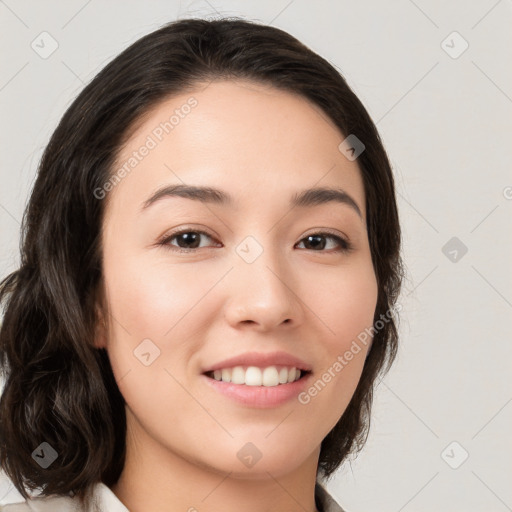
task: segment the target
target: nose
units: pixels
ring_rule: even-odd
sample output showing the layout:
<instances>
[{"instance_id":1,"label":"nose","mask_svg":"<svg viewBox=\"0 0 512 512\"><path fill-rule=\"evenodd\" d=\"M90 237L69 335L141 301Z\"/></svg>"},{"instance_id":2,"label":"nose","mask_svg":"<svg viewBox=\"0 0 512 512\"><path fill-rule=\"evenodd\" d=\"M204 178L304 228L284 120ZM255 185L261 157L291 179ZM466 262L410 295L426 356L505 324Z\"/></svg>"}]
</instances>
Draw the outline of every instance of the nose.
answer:
<instances>
[{"instance_id":1,"label":"nose","mask_svg":"<svg viewBox=\"0 0 512 512\"><path fill-rule=\"evenodd\" d=\"M299 287L297 279L289 265L274 251L265 249L256 260L250 263L235 255L234 262L234 267L229 276L229 298L226 303L225 310L225 317L229 324L235 328L249 324L253 330L262 331L272 330L282 325L293 329L302 323L303 308L304 304L295 290Z\"/></svg>"}]
</instances>

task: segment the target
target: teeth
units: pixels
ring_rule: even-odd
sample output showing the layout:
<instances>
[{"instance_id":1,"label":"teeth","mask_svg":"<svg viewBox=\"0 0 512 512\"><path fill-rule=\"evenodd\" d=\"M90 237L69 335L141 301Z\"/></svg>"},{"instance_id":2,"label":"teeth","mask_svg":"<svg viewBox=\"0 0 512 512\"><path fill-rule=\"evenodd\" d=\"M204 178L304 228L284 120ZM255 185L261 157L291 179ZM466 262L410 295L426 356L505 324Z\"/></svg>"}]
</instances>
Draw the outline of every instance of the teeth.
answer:
<instances>
[{"instance_id":1,"label":"teeth","mask_svg":"<svg viewBox=\"0 0 512 512\"><path fill-rule=\"evenodd\" d=\"M242 384L252 386L262 386L273 387L282 384L294 382L300 378L301 371L294 367L269 366L263 369L255 366L250 366L246 368L242 366L238 366L231 368L227 368L213 371L213 378L218 381L229 382L236 384Z\"/></svg>"},{"instance_id":2,"label":"teeth","mask_svg":"<svg viewBox=\"0 0 512 512\"><path fill-rule=\"evenodd\" d=\"M263 375L261 369L257 367L249 367L245 372L245 382L242 382L247 385L254 386L261 386L263 383ZM237 370L236 366L233 370L233 374ZM243 372L242 368L239 369ZM265 368L264 372L267 370Z\"/></svg>"},{"instance_id":3,"label":"teeth","mask_svg":"<svg viewBox=\"0 0 512 512\"><path fill-rule=\"evenodd\" d=\"M242 367L238 366L239 367L234 367L231 371L231 375L230 382L234 383L235 384L244 384L245 382L245 373Z\"/></svg>"}]
</instances>

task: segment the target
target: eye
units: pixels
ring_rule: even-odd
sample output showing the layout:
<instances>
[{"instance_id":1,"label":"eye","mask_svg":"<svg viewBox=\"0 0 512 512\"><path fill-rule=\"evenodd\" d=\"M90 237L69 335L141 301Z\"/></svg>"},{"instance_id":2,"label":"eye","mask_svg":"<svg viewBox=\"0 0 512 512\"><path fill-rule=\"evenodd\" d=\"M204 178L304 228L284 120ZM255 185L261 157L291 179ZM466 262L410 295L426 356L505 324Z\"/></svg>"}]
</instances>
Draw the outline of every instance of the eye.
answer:
<instances>
[{"instance_id":1,"label":"eye","mask_svg":"<svg viewBox=\"0 0 512 512\"><path fill-rule=\"evenodd\" d=\"M205 237L212 239L210 235L204 231L201 230L185 229L166 236L159 244L169 248L178 252L190 252L202 247L200 244L200 239L203 234ZM178 247L170 242L175 238L178 242Z\"/></svg>"},{"instance_id":2,"label":"eye","mask_svg":"<svg viewBox=\"0 0 512 512\"><path fill-rule=\"evenodd\" d=\"M213 237L203 230L183 229L164 237L158 244L176 252L189 253L201 248L206 247L201 245L201 235L213 240ZM307 250L312 250L315 252L322 252L335 253L342 252L347 253L354 249L348 240L329 232L319 232L310 234L299 242L299 244L305 243ZM324 250L327 245L325 239L334 240L334 244L338 249L326 251ZM175 239L179 244L170 243Z\"/></svg>"},{"instance_id":3,"label":"eye","mask_svg":"<svg viewBox=\"0 0 512 512\"><path fill-rule=\"evenodd\" d=\"M350 252L353 248L349 241L339 236L329 232L321 232L317 233L313 233L302 239L299 244L305 243L307 249L313 248L314 252L326 252L331 253L346 252ZM326 245L325 239L330 239L335 241L335 245L338 245L338 249L328 251L324 251Z\"/></svg>"}]
</instances>

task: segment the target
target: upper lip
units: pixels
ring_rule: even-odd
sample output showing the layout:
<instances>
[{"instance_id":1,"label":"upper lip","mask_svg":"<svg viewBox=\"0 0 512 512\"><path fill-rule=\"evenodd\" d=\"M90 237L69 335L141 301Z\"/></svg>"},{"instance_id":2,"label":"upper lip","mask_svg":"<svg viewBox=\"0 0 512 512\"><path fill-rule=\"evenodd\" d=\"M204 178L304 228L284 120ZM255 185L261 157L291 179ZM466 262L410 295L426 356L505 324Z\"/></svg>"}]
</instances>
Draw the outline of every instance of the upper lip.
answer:
<instances>
[{"instance_id":1,"label":"upper lip","mask_svg":"<svg viewBox=\"0 0 512 512\"><path fill-rule=\"evenodd\" d=\"M276 352L263 353L253 352L247 352L231 358L223 360L210 366L203 371L203 373L238 366L253 366L264 367L281 365L283 366L294 367L306 371L311 371L311 366L300 359L292 355L282 351L278 351Z\"/></svg>"}]
</instances>

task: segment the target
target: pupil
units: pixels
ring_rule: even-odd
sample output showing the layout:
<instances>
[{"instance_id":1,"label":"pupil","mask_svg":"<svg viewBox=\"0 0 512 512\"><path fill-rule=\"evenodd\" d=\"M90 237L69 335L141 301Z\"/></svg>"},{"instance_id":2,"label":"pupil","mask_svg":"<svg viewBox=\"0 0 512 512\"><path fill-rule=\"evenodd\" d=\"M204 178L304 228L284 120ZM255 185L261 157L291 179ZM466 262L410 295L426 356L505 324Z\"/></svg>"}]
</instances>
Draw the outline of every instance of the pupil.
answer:
<instances>
[{"instance_id":1,"label":"pupil","mask_svg":"<svg viewBox=\"0 0 512 512\"><path fill-rule=\"evenodd\" d=\"M195 240L196 244L192 248L197 248L198 244L197 245L197 241L199 238L196 233L190 232L186 233L184 233L180 235L185 241L186 245L187 244L193 243L194 241L193 239L191 243L191 239L197 238L197 240ZM187 246L187 248L190 248L188 245Z\"/></svg>"},{"instance_id":2,"label":"pupil","mask_svg":"<svg viewBox=\"0 0 512 512\"><path fill-rule=\"evenodd\" d=\"M316 240L318 241L320 238L320 240L319 244L317 243L318 244L312 243L313 247L318 247L318 245L320 245L320 247L322 250L325 246L325 241L322 236L315 235L311 235L307 237L307 239L308 241L317 239Z\"/></svg>"},{"instance_id":3,"label":"pupil","mask_svg":"<svg viewBox=\"0 0 512 512\"><path fill-rule=\"evenodd\" d=\"M184 241L188 248L197 248L199 239L198 233L192 232L188 232L186 233L182 233L180 236ZM315 235L311 235L306 238L308 246L321 249L325 248L325 240L323 236ZM193 247L190 247L190 244L193 244Z\"/></svg>"}]
</instances>

